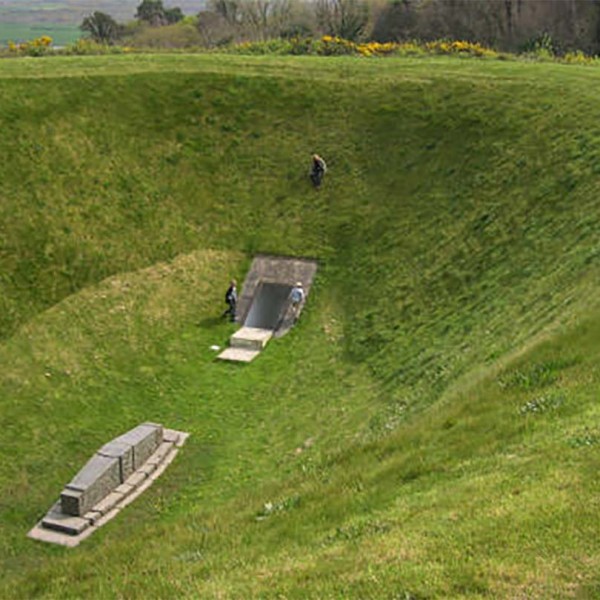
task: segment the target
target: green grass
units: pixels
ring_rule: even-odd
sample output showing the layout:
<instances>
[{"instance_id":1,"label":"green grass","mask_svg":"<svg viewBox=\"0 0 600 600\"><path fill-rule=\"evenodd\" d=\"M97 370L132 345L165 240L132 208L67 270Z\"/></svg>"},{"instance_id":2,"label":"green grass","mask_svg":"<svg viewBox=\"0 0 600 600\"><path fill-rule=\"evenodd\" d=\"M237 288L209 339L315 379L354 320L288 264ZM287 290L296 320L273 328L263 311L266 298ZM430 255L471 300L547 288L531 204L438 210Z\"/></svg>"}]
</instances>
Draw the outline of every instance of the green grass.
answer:
<instances>
[{"instance_id":1,"label":"green grass","mask_svg":"<svg viewBox=\"0 0 600 600\"><path fill-rule=\"evenodd\" d=\"M379 60L213 56L127 56L4 61L0 63L0 179L4 185L0 219L1 324L0 499L0 597L253 597L328 598L593 597L600 594L597 496L600 311L598 300L598 168L600 72L593 68L451 59ZM30 542L24 535L98 446L145 419L193 433L174 464L148 492L75 551ZM216 363L210 345L224 345L233 327L219 320L224 285L232 275L242 279L255 252L311 256L321 261L316 283L299 325L248 367ZM323 189L312 191L306 173L314 150L325 156L330 168Z\"/></svg>"}]
</instances>

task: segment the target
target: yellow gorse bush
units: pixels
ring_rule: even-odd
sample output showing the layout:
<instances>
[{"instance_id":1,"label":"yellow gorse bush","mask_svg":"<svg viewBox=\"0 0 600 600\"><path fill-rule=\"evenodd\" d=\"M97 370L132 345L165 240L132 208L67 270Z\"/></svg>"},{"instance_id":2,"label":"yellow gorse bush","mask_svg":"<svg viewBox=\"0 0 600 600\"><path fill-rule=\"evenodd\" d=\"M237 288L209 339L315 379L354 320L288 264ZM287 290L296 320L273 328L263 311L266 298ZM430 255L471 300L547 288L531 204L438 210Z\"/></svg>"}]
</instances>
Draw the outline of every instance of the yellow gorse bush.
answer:
<instances>
[{"instance_id":1,"label":"yellow gorse bush","mask_svg":"<svg viewBox=\"0 0 600 600\"><path fill-rule=\"evenodd\" d=\"M45 35L38 38L36 38L30 42L33 46L38 47L47 47L51 45L53 40L50 36Z\"/></svg>"},{"instance_id":2,"label":"yellow gorse bush","mask_svg":"<svg viewBox=\"0 0 600 600\"><path fill-rule=\"evenodd\" d=\"M365 43L356 45L356 49L359 54L363 56L383 56L391 54L398 50L399 44L391 42L384 43L374 42Z\"/></svg>"},{"instance_id":3,"label":"yellow gorse bush","mask_svg":"<svg viewBox=\"0 0 600 600\"><path fill-rule=\"evenodd\" d=\"M425 44L426 49L431 52L437 54L461 54L473 56L496 58L500 55L495 51L480 44L461 40L451 41L438 40L438 41L429 42Z\"/></svg>"},{"instance_id":4,"label":"yellow gorse bush","mask_svg":"<svg viewBox=\"0 0 600 600\"><path fill-rule=\"evenodd\" d=\"M478 57L497 58L499 53L478 43L458 40L454 41L439 40L423 44L416 42L373 42L357 43L336 36L324 35L316 44L317 54L330 55L340 55L347 54L368 57L376 57L392 55L411 55L434 54L465 55Z\"/></svg>"},{"instance_id":5,"label":"yellow gorse bush","mask_svg":"<svg viewBox=\"0 0 600 600\"><path fill-rule=\"evenodd\" d=\"M50 36L44 35L29 41L23 42L18 44L12 41L8 41L8 48L10 52L25 54L36 56L42 55L52 44L53 40Z\"/></svg>"},{"instance_id":6,"label":"yellow gorse bush","mask_svg":"<svg viewBox=\"0 0 600 600\"><path fill-rule=\"evenodd\" d=\"M437 40L429 42L421 42L417 40L402 42L354 42L338 36L325 35L317 39L309 37L275 38L259 42L247 41L236 43L226 47L219 47L214 51L242 54L273 55L298 55L353 56L371 58L391 56L418 57L430 55L443 55L489 59L518 60L519 56L502 53L478 43L461 40ZM51 48L53 40L50 36L44 35L30 41L19 43L10 40L5 51L0 49L0 55L12 55L42 56L52 54L73 54L77 55L114 54L137 52L135 48L99 44L87 39L80 39L70 46L57 50ZM589 56L580 51L575 51L551 58L558 62L580 65L599 65L600 61L597 57ZM525 58L531 61L531 55L527 54ZM208 51L198 47L197 51Z\"/></svg>"}]
</instances>

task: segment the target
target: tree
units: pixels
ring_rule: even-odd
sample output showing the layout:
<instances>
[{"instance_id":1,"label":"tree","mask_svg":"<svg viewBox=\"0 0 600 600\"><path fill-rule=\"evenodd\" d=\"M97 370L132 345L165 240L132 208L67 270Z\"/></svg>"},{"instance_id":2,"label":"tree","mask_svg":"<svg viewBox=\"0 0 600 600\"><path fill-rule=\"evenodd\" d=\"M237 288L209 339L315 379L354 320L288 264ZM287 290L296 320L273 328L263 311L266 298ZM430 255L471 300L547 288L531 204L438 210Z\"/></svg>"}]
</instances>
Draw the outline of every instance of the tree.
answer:
<instances>
[{"instance_id":1,"label":"tree","mask_svg":"<svg viewBox=\"0 0 600 600\"><path fill-rule=\"evenodd\" d=\"M201 36L203 45L207 47L213 47L230 43L235 39L235 28L219 14L213 11L206 10L198 14L197 28Z\"/></svg>"},{"instance_id":2,"label":"tree","mask_svg":"<svg viewBox=\"0 0 600 600\"><path fill-rule=\"evenodd\" d=\"M141 4L137 7L136 16L138 20L146 23L152 26L160 26L178 23L185 18L182 11L179 7L175 7L166 9L163 4L163 0L142 0Z\"/></svg>"},{"instance_id":3,"label":"tree","mask_svg":"<svg viewBox=\"0 0 600 600\"><path fill-rule=\"evenodd\" d=\"M164 10L164 15L168 24L174 24L179 22L183 20L185 16L182 11L178 6L173 8L167 9Z\"/></svg>"},{"instance_id":4,"label":"tree","mask_svg":"<svg viewBox=\"0 0 600 600\"><path fill-rule=\"evenodd\" d=\"M252 38L262 40L281 35L281 33L290 24L291 4L290 0L245 0L241 5L243 20Z\"/></svg>"},{"instance_id":5,"label":"tree","mask_svg":"<svg viewBox=\"0 0 600 600\"><path fill-rule=\"evenodd\" d=\"M208 9L199 13L199 21L198 26L203 36L213 44L215 36L211 35L210 29L215 26L218 30L218 38L236 40L264 40L280 36L291 26L293 15L293 0L209 0Z\"/></svg>"},{"instance_id":6,"label":"tree","mask_svg":"<svg viewBox=\"0 0 600 600\"><path fill-rule=\"evenodd\" d=\"M242 16L241 3L236 0L210 0L209 5L210 9L231 26L236 26L242 23Z\"/></svg>"},{"instance_id":7,"label":"tree","mask_svg":"<svg viewBox=\"0 0 600 600\"><path fill-rule=\"evenodd\" d=\"M406 40L417 37L415 33L418 22L417 3L418 0L393 0L375 12L376 16L374 23L372 34L373 39L380 42L394 42Z\"/></svg>"},{"instance_id":8,"label":"tree","mask_svg":"<svg viewBox=\"0 0 600 600\"><path fill-rule=\"evenodd\" d=\"M120 31L120 26L109 14L97 11L84 18L80 26L81 30L90 34L93 40L100 43L112 44L119 37Z\"/></svg>"},{"instance_id":9,"label":"tree","mask_svg":"<svg viewBox=\"0 0 600 600\"><path fill-rule=\"evenodd\" d=\"M365 0L316 0L315 7L317 21L324 33L334 36L338 36L351 41L358 41L365 33L369 20L369 7Z\"/></svg>"},{"instance_id":10,"label":"tree","mask_svg":"<svg viewBox=\"0 0 600 600\"><path fill-rule=\"evenodd\" d=\"M142 0L141 4L137 7L136 18L147 23L152 26L159 26L167 24L167 19L165 15L165 11L162 0Z\"/></svg>"},{"instance_id":11,"label":"tree","mask_svg":"<svg viewBox=\"0 0 600 600\"><path fill-rule=\"evenodd\" d=\"M188 48L197 47L203 43L203 39L195 24L178 22L174 24L158 27L139 27L132 37L128 41L128 45L144 48Z\"/></svg>"},{"instance_id":12,"label":"tree","mask_svg":"<svg viewBox=\"0 0 600 600\"><path fill-rule=\"evenodd\" d=\"M591 40L592 51L597 55L600 51L600 0L593 0L593 5L594 13L592 21L593 25L592 42Z\"/></svg>"}]
</instances>

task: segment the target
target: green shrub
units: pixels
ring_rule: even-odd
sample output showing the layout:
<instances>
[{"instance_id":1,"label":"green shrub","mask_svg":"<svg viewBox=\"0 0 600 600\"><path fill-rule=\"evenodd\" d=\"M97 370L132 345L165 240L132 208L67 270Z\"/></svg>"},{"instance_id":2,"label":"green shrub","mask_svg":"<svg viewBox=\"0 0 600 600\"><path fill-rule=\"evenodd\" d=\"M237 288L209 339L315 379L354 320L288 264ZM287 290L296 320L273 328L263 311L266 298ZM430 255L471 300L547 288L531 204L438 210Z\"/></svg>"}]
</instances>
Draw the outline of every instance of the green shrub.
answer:
<instances>
[{"instance_id":1,"label":"green shrub","mask_svg":"<svg viewBox=\"0 0 600 600\"><path fill-rule=\"evenodd\" d=\"M598 61L593 57L588 56L581 51L578 50L573 52L568 52L562 57L562 61L569 64L589 65L594 64Z\"/></svg>"},{"instance_id":2,"label":"green shrub","mask_svg":"<svg viewBox=\"0 0 600 600\"><path fill-rule=\"evenodd\" d=\"M74 43L66 47L62 52L63 54L70 55L76 55L80 56L89 55L97 55L120 54L132 51L130 47L125 47L99 43L87 38L81 38Z\"/></svg>"},{"instance_id":3,"label":"green shrub","mask_svg":"<svg viewBox=\"0 0 600 600\"><path fill-rule=\"evenodd\" d=\"M550 59L554 57L558 54L558 48L549 32L541 32L526 42L522 48L522 52L527 55L540 59Z\"/></svg>"},{"instance_id":4,"label":"green shrub","mask_svg":"<svg viewBox=\"0 0 600 600\"><path fill-rule=\"evenodd\" d=\"M318 55L329 56L352 55L357 53L357 44L339 37L334 37L326 35L322 37L317 44L316 50Z\"/></svg>"}]
</instances>

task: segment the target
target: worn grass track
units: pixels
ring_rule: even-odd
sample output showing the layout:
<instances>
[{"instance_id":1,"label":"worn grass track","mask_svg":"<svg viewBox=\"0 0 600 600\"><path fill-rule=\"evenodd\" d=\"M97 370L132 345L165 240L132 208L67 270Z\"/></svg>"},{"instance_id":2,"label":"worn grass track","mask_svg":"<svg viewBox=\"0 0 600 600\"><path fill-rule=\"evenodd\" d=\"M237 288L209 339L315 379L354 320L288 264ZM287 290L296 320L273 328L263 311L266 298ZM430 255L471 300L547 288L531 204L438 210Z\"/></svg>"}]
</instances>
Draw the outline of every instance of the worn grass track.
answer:
<instances>
[{"instance_id":1,"label":"worn grass track","mask_svg":"<svg viewBox=\"0 0 600 600\"><path fill-rule=\"evenodd\" d=\"M592 68L450 59L389 60L145 55L0 62L0 327L0 428L1 597L301 597L328 598L593 597L599 593L597 503L599 355L598 244L600 237L598 166L600 143L599 72ZM193 433L174 464L151 490L74 552L33 543L24 534L88 457L105 441L146 419ZM226 280L243 276L254 252L313 256L321 261L315 286L299 326L248 367L215 363L211 345L225 343L232 326L219 320ZM324 187L316 194L306 177L311 152L319 151L330 165Z\"/></svg>"}]
</instances>

